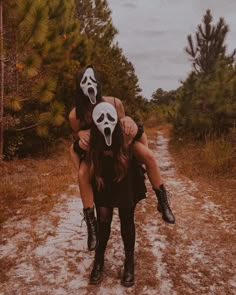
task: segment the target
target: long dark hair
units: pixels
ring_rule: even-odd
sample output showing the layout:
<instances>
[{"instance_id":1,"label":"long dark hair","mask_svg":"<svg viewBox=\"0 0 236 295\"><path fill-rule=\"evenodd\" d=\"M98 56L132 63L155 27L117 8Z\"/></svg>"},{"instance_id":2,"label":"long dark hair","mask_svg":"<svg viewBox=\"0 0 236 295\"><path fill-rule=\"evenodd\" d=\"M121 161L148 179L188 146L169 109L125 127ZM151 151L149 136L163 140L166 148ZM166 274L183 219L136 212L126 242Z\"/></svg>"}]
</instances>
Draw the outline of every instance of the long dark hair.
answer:
<instances>
[{"instance_id":1,"label":"long dark hair","mask_svg":"<svg viewBox=\"0 0 236 295\"><path fill-rule=\"evenodd\" d=\"M95 178L98 189L99 189L103 186L102 171L102 163L104 156L104 152L107 148L103 134L99 131L94 123L93 123L91 127L90 139L89 150L87 154L87 159L89 163ZM129 157L129 152L128 148L124 142L124 138L121 126L119 119L117 124L112 135L112 146L108 149L112 152L112 156L114 160L115 177L114 181L118 182L122 180L127 173Z\"/></svg>"},{"instance_id":2,"label":"long dark hair","mask_svg":"<svg viewBox=\"0 0 236 295\"><path fill-rule=\"evenodd\" d=\"M96 103L100 102L102 99L102 89L101 84L98 73L93 65L89 65L79 71L76 77L76 89L75 102L76 114L76 118L79 119L82 127L83 129L83 125L90 125L91 123L91 114L88 114L88 111L92 105L87 96L85 96L81 88L80 87L80 83L85 72L87 68L92 68L97 82L97 92Z\"/></svg>"}]
</instances>

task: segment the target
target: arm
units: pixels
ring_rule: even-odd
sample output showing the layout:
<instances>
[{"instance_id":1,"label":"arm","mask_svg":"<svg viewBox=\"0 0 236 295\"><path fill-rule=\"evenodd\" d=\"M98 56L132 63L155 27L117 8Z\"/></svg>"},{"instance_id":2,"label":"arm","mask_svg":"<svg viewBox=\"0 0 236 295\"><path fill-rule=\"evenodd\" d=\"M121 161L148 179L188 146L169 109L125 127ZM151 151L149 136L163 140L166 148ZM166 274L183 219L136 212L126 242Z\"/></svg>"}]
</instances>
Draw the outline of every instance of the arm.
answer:
<instances>
[{"instance_id":1,"label":"arm","mask_svg":"<svg viewBox=\"0 0 236 295\"><path fill-rule=\"evenodd\" d=\"M116 98L115 99L115 104L118 116L120 120L124 118L125 118L125 112L123 104L120 99Z\"/></svg>"},{"instance_id":2,"label":"arm","mask_svg":"<svg viewBox=\"0 0 236 295\"><path fill-rule=\"evenodd\" d=\"M115 99L115 104L119 119L120 119L123 131L128 141L133 139L137 133L138 129L136 124L131 117L127 116L125 116L125 112L123 104L120 99L116 98Z\"/></svg>"},{"instance_id":3,"label":"arm","mask_svg":"<svg viewBox=\"0 0 236 295\"><path fill-rule=\"evenodd\" d=\"M75 134L75 137L80 139L79 141L79 145L83 150L87 150L88 148L89 141L90 137L90 130L80 130L79 132L80 127L80 123L78 119L76 117L76 112L74 107L69 114L69 119L70 125L73 130Z\"/></svg>"},{"instance_id":4,"label":"arm","mask_svg":"<svg viewBox=\"0 0 236 295\"><path fill-rule=\"evenodd\" d=\"M117 98L115 98L115 103L119 119L120 119L122 126L122 128L127 138L125 139L129 142L132 141L132 140L136 135L138 131L138 129L137 125L130 116L125 116L125 112L123 104L121 100ZM147 137L144 131L142 135L140 138L136 139L147 147L148 145Z\"/></svg>"},{"instance_id":5,"label":"arm","mask_svg":"<svg viewBox=\"0 0 236 295\"><path fill-rule=\"evenodd\" d=\"M76 112L74 107L69 114L69 119L70 125L74 132L78 132L80 126L79 121L76 117Z\"/></svg>"},{"instance_id":6,"label":"arm","mask_svg":"<svg viewBox=\"0 0 236 295\"><path fill-rule=\"evenodd\" d=\"M128 142L132 140L136 135L138 131L138 129L137 125L130 116L125 116L125 113L123 105L121 101L119 99L119 104L117 103L118 104L117 109L119 108L120 109L116 112L120 112L118 114L121 121L123 132L124 130L125 135L128 139L127 140ZM148 147L148 141L145 132L143 132L141 137L140 137L136 140L140 142L143 144Z\"/></svg>"}]
</instances>

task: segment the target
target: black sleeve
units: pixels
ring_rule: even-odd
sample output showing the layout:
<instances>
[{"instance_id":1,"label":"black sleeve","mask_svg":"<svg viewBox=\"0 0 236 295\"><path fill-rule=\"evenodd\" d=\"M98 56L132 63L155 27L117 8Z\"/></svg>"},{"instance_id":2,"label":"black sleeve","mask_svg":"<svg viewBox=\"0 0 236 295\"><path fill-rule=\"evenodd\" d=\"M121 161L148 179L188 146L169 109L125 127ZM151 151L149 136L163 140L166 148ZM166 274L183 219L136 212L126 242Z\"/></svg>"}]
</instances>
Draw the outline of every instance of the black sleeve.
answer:
<instances>
[{"instance_id":1,"label":"black sleeve","mask_svg":"<svg viewBox=\"0 0 236 295\"><path fill-rule=\"evenodd\" d=\"M142 135L144 132L143 125L139 124L137 124L138 128L137 134L136 135L133 140L133 142L140 139Z\"/></svg>"},{"instance_id":2,"label":"black sleeve","mask_svg":"<svg viewBox=\"0 0 236 295\"><path fill-rule=\"evenodd\" d=\"M79 138L75 140L73 144L73 148L74 152L78 154L79 156L80 157L85 156L86 152L86 151L83 150L79 145L79 141L80 139Z\"/></svg>"}]
</instances>

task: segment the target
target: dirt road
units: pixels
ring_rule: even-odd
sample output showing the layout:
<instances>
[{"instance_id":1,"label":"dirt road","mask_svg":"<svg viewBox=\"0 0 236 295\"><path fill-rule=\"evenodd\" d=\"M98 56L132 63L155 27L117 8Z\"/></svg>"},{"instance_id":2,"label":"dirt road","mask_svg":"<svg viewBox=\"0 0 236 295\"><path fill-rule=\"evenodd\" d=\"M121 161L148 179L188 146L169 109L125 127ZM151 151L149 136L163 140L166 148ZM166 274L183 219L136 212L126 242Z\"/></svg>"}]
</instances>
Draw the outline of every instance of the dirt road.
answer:
<instances>
[{"instance_id":1,"label":"dirt road","mask_svg":"<svg viewBox=\"0 0 236 295\"><path fill-rule=\"evenodd\" d=\"M176 217L176 225L169 225L164 223L156 209L156 199L147 180L148 198L139 203L136 212L137 235L136 252L136 282L134 287L128 288L120 286L120 277L122 272L124 255L120 234L117 211L113 219L111 236L106 253L104 279L100 285L95 287L88 285L88 279L93 260L93 253L88 252L86 248L86 227L84 223L81 228L82 217L80 213L82 209L81 199L76 196L65 193L60 196L56 205L48 216L43 216L32 221L26 218L22 220L16 216L5 224L1 233L0 250L1 261L5 263L4 267L8 270L1 280L0 295L58 295L91 294L108 295L135 294L139 295L206 294L236 294L236 219L230 208L222 205L219 198L220 193L209 187L205 188L183 176L178 174L173 161L168 151L168 139L160 130L157 135L154 152L157 156L165 183L172 195L171 204Z\"/></svg>"}]
</instances>

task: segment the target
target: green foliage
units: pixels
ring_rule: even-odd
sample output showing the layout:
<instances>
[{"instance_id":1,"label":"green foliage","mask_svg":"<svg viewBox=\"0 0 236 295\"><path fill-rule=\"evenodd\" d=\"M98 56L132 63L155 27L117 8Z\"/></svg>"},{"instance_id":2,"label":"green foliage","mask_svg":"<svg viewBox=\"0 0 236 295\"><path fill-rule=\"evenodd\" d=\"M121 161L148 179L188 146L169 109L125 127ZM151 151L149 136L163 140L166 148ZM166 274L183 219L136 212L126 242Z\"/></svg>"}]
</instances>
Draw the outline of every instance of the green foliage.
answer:
<instances>
[{"instance_id":1,"label":"green foliage","mask_svg":"<svg viewBox=\"0 0 236 295\"><path fill-rule=\"evenodd\" d=\"M226 55L226 50L225 41L229 28L222 17L215 26L212 23L213 18L209 9L207 11L203 18L203 24L198 25L198 30L195 34L195 45L191 35L188 35L188 47L185 48L186 52L191 56L191 61L193 62L193 66L196 72L200 73L204 73L208 74L215 70L217 63L222 59L229 64L233 63L233 58L236 53L236 50L229 56Z\"/></svg>"},{"instance_id":2,"label":"green foliage","mask_svg":"<svg viewBox=\"0 0 236 295\"><path fill-rule=\"evenodd\" d=\"M112 22L111 13L106 0L71 1L55 0L9 0L4 6L5 18L4 16L6 41L4 45L8 58L5 64L5 102L4 113L9 123L5 125L5 141L4 152L6 156L23 155L36 152L56 142L56 139L69 133L67 115L74 105L75 87L75 75L81 67L92 62L98 69L101 74L103 86L103 94L119 97L123 102L130 115L136 119L144 120L147 116L147 103L141 95L137 77L133 66L126 58L118 44L114 44L114 37L117 31Z\"/></svg>"},{"instance_id":3,"label":"green foliage","mask_svg":"<svg viewBox=\"0 0 236 295\"><path fill-rule=\"evenodd\" d=\"M53 99L55 92L57 84L57 80L56 82L52 77L48 77L47 79L42 80L33 88L33 92L31 93L35 96L34 97L39 99L41 103L48 103Z\"/></svg>"},{"instance_id":4,"label":"green foliage","mask_svg":"<svg viewBox=\"0 0 236 295\"><path fill-rule=\"evenodd\" d=\"M114 38L117 33L116 29L112 23L111 12L106 1L102 0L90 1L86 1L76 0L77 8L77 14L80 20L81 30L85 32L87 36L91 41L91 51L90 62L94 64L100 73L103 87L103 94L120 98L125 106L126 113L128 114L137 120L143 120L144 118L147 107L144 99L140 94L141 90L138 85L138 80L132 63L127 60L118 44L114 44Z\"/></svg>"},{"instance_id":5,"label":"green foliage","mask_svg":"<svg viewBox=\"0 0 236 295\"><path fill-rule=\"evenodd\" d=\"M48 8L45 4L45 1L41 0L37 0L31 5L29 10L25 10L29 7L29 1L26 0L16 2L17 7L16 8L16 12L19 8L18 22L19 34L18 36L19 40L19 47L23 47L27 46L27 43L35 44L42 44L47 36L48 28ZM24 12L24 18L22 18L22 9Z\"/></svg>"},{"instance_id":6,"label":"green foliage","mask_svg":"<svg viewBox=\"0 0 236 295\"><path fill-rule=\"evenodd\" d=\"M222 17L215 26L211 24L213 18L208 10L203 20L203 25L199 25L196 34L196 47L194 47L191 37L188 37L189 47L185 50L193 57L193 70L189 75L178 92L176 98L176 113L173 118L174 132L178 134L190 136L199 139L203 139L206 135L215 134L220 135L229 132L230 128L236 123L236 71L234 57L235 51L229 56L226 55L225 37L229 29Z\"/></svg>"},{"instance_id":7,"label":"green foliage","mask_svg":"<svg viewBox=\"0 0 236 295\"><path fill-rule=\"evenodd\" d=\"M155 105L169 105L173 102L175 101L176 97L176 91L165 91L161 88L159 88L152 94L152 98L150 102Z\"/></svg>"},{"instance_id":8,"label":"green foliage","mask_svg":"<svg viewBox=\"0 0 236 295\"><path fill-rule=\"evenodd\" d=\"M183 134L192 133L197 138L203 138L207 134L221 134L227 132L233 125L236 119L236 96L235 87L236 79L235 70L232 68L220 66L214 73L207 75L197 75L193 73L189 77L184 83L179 96L178 97L178 102L177 115L174 122L175 131Z\"/></svg>"},{"instance_id":9,"label":"green foliage","mask_svg":"<svg viewBox=\"0 0 236 295\"><path fill-rule=\"evenodd\" d=\"M166 91L161 88L158 88L152 95L152 99L150 100L149 107L150 108L154 110L154 112L159 119L160 120L165 121L172 122L175 120L177 107L177 100L176 100L178 92L178 88L177 90Z\"/></svg>"},{"instance_id":10,"label":"green foliage","mask_svg":"<svg viewBox=\"0 0 236 295\"><path fill-rule=\"evenodd\" d=\"M70 87L65 70L69 71L74 59L80 66L80 56L77 55L77 48L83 51L83 56L82 60L86 60L89 55L86 38L81 36L79 22L75 17L75 8L74 1L50 0L29 0L15 1L11 0L5 8L5 26L7 29L5 33L7 42L5 42L6 53L9 57L5 65L6 86L4 90L6 95L5 114L15 124L5 125L5 138L21 137L19 148L10 149L9 140L5 139L5 155L16 153L24 154L31 149L39 150L34 145L44 146L46 142L49 146L51 139L62 135L57 129L65 123L65 105L68 110L70 101L61 90L61 81L64 81L64 89ZM41 136L44 143L41 145L40 140ZM31 144L27 141L30 140Z\"/></svg>"},{"instance_id":11,"label":"green foliage","mask_svg":"<svg viewBox=\"0 0 236 295\"><path fill-rule=\"evenodd\" d=\"M32 56L28 56L24 61L24 71L26 75L30 78L36 76L40 67L41 63L41 58L37 55L30 55Z\"/></svg>"},{"instance_id":12,"label":"green foliage","mask_svg":"<svg viewBox=\"0 0 236 295\"><path fill-rule=\"evenodd\" d=\"M117 32L116 28L112 24L111 12L109 8L106 0L90 0L86 1L80 0L76 0L77 15L81 23L81 29L85 32L86 36L93 41L96 46L93 48L92 55L99 56L100 50L103 51L103 47L110 47ZM100 49L99 51L98 46Z\"/></svg>"},{"instance_id":13,"label":"green foliage","mask_svg":"<svg viewBox=\"0 0 236 295\"><path fill-rule=\"evenodd\" d=\"M14 112L17 112L21 110L22 108L22 104L21 97L17 96L13 96L15 97L11 97L8 99L8 103L6 107Z\"/></svg>"}]
</instances>

